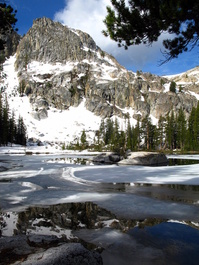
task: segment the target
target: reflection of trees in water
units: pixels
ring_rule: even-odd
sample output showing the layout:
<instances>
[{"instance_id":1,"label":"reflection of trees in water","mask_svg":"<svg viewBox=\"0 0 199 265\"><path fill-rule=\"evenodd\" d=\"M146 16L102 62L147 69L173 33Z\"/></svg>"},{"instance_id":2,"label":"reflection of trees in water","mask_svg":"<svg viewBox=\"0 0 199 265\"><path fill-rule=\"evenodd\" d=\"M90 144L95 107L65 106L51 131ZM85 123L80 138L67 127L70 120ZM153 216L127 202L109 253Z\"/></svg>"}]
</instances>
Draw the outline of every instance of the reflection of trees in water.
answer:
<instances>
[{"instance_id":1,"label":"reflection of trees in water","mask_svg":"<svg viewBox=\"0 0 199 265\"><path fill-rule=\"evenodd\" d=\"M138 183L100 183L97 187L98 191L109 192L118 192L131 193L140 195L165 201L180 202L182 202L194 205L198 203L199 193L199 185L195 185L173 184L160 184Z\"/></svg>"},{"instance_id":2,"label":"reflection of trees in water","mask_svg":"<svg viewBox=\"0 0 199 265\"><path fill-rule=\"evenodd\" d=\"M199 161L194 159L182 159L176 158L178 159L174 158L170 158L168 159L169 161L169 166L180 165L188 165L195 164L199 164Z\"/></svg>"},{"instance_id":3,"label":"reflection of trees in water","mask_svg":"<svg viewBox=\"0 0 199 265\"><path fill-rule=\"evenodd\" d=\"M28 234L28 230L33 232L37 230L37 228L48 228L49 236L52 230L62 236L67 236L64 234L67 229L71 231L83 229L99 229L107 226L112 229L116 229L125 232L137 226L137 227L142 228L156 225L167 221L166 219L158 218L148 218L141 220L119 218L115 215L109 211L105 209L100 207L96 204L91 202L87 202L83 203L71 203L55 205L43 207L29 207L26 211L18 213L18 219L15 232L16 235L23 234ZM3 218L6 214L0 213L0 221L1 225L0 234L1 236L1 231L6 225ZM186 221L188 225L193 227L199 229L198 225L192 222Z\"/></svg>"},{"instance_id":4,"label":"reflection of trees in water","mask_svg":"<svg viewBox=\"0 0 199 265\"><path fill-rule=\"evenodd\" d=\"M91 202L84 203L72 203L57 205L46 207L29 207L26 211L19 213L18 224L18 228L21 232L26 230L32 226L32 223L36 218L37 220L42 219L37 224L37 226L55 227L56 225L62 228L73 229L73 230L77 229L81 229L83 227L90 229L91 228L98 228L102 226L102 222L110 219L114 219L115 215L108 211Z\"/></svg>"},{"instance_id":5,"label":"reflection of trees in water","mask_svg":"<svg viewBox=\"0 0 199 265\"><path fill-rule=\"evenodd\" d=\"M165 220L160 218L149 218L142 220L127 219L119 218L109 211L91 202L84 203L72 203L56 205L45 207L29 207L26 211L18 213L17 230L14 237L8 240L10 245L3 253L3 261L6 257L10 262L4 264L10 264L11 258L10 254L14 253L13 247L10 243L15 237L17 240L14 246L17 251L20 248L21 257L18 253L12 257L13 261L27 259L27 247L30 254L41 251L41 248L46 249L53 247L63 246L63 243L77 242L82 244L85 248L91 251L94 250L104 254L104 257L110 254L110 257L116 256L116 260L120 257L120 253L125 252L125 255L129 255L129 260L134 259L135 263L138 259L138 264L142 264L139 260L140 254L144 255L144 250L154 250L154 255L162 249L167 261L168 254L171 260L179 254L177 249L175 252L175 247L180 243L182 247L182 252L189 253L191 241L193 250L197 244L194 240L190 241L185 225L176 234L176 229ZM48 229L50 235L34 235L34 229L40 226ZM64 233L66 228L74 231L74 237L69 238ZM55 236L51 236L50 232L58 230L59 228L63 228L62 233ZM198 229L196 223L186 222L188 225ZM109 224L110 229L101 229L107 224ZM147 256L143 260L153 259L153 256ZM115 229L124 233L115 233ZM29 234L27 230L32 230L33 232ZM160 264L156 262L154 263L149 262L149 264ZM191 238L195 231L192 232ZM131 237L133 240L128 241ZM178 237L180 235L180 241ZM125 234L125 236L120 236ZM0 218L1 221L1 213Z\"/></svg>"},{"instance_id":6,"label":"reflection of trees in water","mask_svg":"<svg viewBox=\"0 0 199 265\"><path fill-rule=\"evenodd\" d=\"M82 165L86 165L93 164L92 160L87 158L77 157L58 157L60 158L50 159L49 158L48 162L53 162L51 163L55 162L58 163L56 162L64 163L73 164Z\"/></svg>"},{"instance_id":7,"label":"reflection of trees in water","mask_svg":"<svg viewBox=\"0 0 199 265\"><path fill-rule=\"evenodd\" d=\"M131 184L126 183L125 192L128 193L134 193L146 196L149 196L150 198L154 198L165 201L180 202L186 203L194 205L198 203L199 193L199 185L194 185L174 184L157 184L139 183L135 183L134 186L129 185Z\"/></svg>"},{"instance_id":8,"label":"reflection of trees in water","mask_svg":"<svg viewBox=\"0 0 199 265\"><path fill-rule=\"evenodd\" d=\"M192 191L199 191L199 185L192 185L176 184L157 184L141 183L136 183L133 185L140 187L163 187L177 190ZM130 186L130 184L126 184L129 186Z\"/></svg>"},{"instance_id":9,"label":"reflection of trees in water","mask_svg":"<svg viewBox=\"0 0 199 265\"><path fill-rule=\"evenodd\" d=\"M140 228L146 225L154 225L162 222L166 220L153 218L147 219L149 221L143 220L138 220L118 218L113 214L105 209L98 206L98 205L91 202L87 202L83 203L72 203L57 205L46 207L29 207L25 212L20 212L18 216L18 220L17 229L16 233L25 233L29 229L33 230L37 227L49 227L53 230L58 228L57 227L74 230L81 229L97 229L102 228L107 225L114 229L117 229L123 231L127 231L132 228L139 224ZM35 219L37 221L35 224Z\"/></svg>"},{"instance_id":10,"label":"reflection of trees in water","mask_svg":"<svg viewBox=\"0 0 199 265\"><path fill-rule=\"evenodd\" d=\"M129 193L140 194L144 196L149 196L153 198L157 198L161 200L170 200L178 202L181 201L192 204L194 204L198 201L199 195L199 185L195 185L175 184L162 184L140 183L99 183L97 187L98 191L109 192L122 192ZM175 192L177 189L178 193Z\"/></svg>"}]
</instances>

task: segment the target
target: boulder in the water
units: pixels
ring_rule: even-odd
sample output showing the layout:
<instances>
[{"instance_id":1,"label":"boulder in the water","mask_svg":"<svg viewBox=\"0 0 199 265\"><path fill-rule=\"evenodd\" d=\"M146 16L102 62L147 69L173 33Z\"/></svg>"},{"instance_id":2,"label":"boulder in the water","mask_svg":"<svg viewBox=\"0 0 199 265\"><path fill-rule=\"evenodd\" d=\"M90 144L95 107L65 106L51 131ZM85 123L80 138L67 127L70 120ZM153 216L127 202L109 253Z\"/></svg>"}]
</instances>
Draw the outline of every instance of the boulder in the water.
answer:
<instances>
[{"instance_id":1,"label":"boulder in the water","mask_svg":"<svg viewBox=\"0 0 199 265\"><path fill-rule=\"evenodd\" d=\"M161 153L153 152L131 152L127 158L128 159L124 159L118 162L119 165L136 165L151 166L166 165L168 164L168 160L165 154Z\"/></svg>"}]
</instances>

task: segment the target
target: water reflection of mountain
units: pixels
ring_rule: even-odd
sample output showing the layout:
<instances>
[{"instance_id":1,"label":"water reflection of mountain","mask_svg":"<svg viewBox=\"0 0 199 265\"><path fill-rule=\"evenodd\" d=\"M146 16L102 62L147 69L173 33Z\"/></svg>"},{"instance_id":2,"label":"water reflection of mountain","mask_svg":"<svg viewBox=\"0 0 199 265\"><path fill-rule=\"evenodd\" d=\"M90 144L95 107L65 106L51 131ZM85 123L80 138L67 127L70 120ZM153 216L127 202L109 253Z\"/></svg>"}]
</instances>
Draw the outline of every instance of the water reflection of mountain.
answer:
<instances>
[{"instance_id":1,"label":"water reflection of mountain","mask_svg":"<svg viewBox=\"0 0 199 265\"><path fill-rule=\"evenodd\" d=\"M45 207L29 207L26 211L19 213L18 218L18 223L17 227L21 232L25 232L28 228L36 226L32 223L37 219L37 226L52 227L52 229L57 226L62 228L75 230L80 229L84 227L90 229L99 228L102 224L102 222L107 220L117 218L112 213L104 209L99 207L98 205L91 202L87 202L83 203L72 203L56 205Z\"/></svg>"},{"instance_id":2,"label":"water reflection of mountain","mask_svg":"<svg viewBox=\"0 0 199 265\"><path fill-rule=\"evenodd\" d=\"M159 224L163 222L167 222L168 220L160 218L149 218L141 220L130 219L120 218L106 209L100 207L96 204L91 202L87 202L83 203L69 203L49 206L43 207L30 207L25 211L16 213L14 234L24 234L28 235L33 234L52 234L58 236L69 235L69 238L73 238L72 231L84 229L100 229L106 227L119 230L123 232L133 228L136 226L142 228ZM198 229L197 224L187 221L187 225L188 224L197 229ZM4 219L4 227L6 226L6 222ZM1 218L3 220L3 213ZM66 232L70 230L70 233Z\"/></svg>"},{"instance_id":3,"label":"water reflection of mountain","mask_svg":"<svg viewBox=\"0 0 199 265\"><path fill-rule=\"evenodd\" d=\"M162 219L150 218L143 220L139 220L119 218L115 215L109 211L105 209L100 207L96 204L91 202L87 202L83 203L71 203L55 205L43 207L29 207L26 211L20 212L15 214L13 219L14 227L14 235L24 234L28 235L33 234L53 234L59 236L66 235L68 230L73 231L83 229L98 229L106 227L123 231L126 231L136 226L137 225L141 227L154 225L162 222L167 221ZM6 227L6 221L10 223L11 214L7 215L7 214L1 216L2 221L4 218L4 227ZM71 239L73 235L70 233ZM1 228L3 231L3 226Z\"/></svg>"},{"instance_id":4,"label":"water reflection of mountain","mask_svg":"<svg viewBox=\"0 0 199 265\"><path fill-rule=\"evenodd\" d=\"M109 264L110 260L115 262L120 261L125 246L126 257L129 259L135 258L138 262L150 262L142 264L160 264L159 261L164 257L164 265L167 260L172 261L173 257L178 261L182 261L188 252L192 253L199 258L199 254L196 253L196 247L199 242L199 237L198 224L188 221L179 223L175 223L159 218L149 218L141 220L129 219L122 218L103 208L92 202L87 202L83 203L71 203L39 207L30 207L25 211L17 213L1 214L1 224L5 223L1 228L2 232L8 227L13 229L13 236L0 238L0 254L1 260L6 260L6 263L0 263L1 264L10 264L11 258L9 260L8 255L14 251L15 255L11 255L13 261L29 259L30 254L36 254L40 248L43 252L47 251L52 254L51 248L56 248L56 251L61 250L60 246L71 244L80 244L77 246L84 246L84 251L93 251L99 253L103 259L103 264ZM173 248L177 244L181 244L183 251L179 251ZM150 256L145 255L150 248ZM102 264L98 256L99 263L92 264ZM29 263L19 263L23 265ZM162 244L162 249L159 244Z\"/></svg>"}]
</instances>

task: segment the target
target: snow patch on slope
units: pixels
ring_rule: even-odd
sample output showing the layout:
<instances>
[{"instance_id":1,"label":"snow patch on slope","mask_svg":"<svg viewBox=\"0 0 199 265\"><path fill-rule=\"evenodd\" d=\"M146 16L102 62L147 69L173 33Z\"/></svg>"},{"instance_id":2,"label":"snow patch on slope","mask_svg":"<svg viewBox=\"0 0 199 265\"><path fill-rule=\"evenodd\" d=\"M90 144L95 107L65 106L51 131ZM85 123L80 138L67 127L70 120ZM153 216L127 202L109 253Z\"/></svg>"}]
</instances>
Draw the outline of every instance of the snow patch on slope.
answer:
<instances>
[{"instance_id":1,"label":"snow patch on slope","mask_svg":"<svg viewBox=\"0 0 199 265\"><path fill-rule=\"evenodd\" d=\"M94 131L98 129L101 121L100 117L95 115L91 112L86 109L85 104L85 100L77 107L71 107L67 110L61 111L56 109L50 108L48 111L48 118L39 121L33 118L31 114L33 110L32 106L29 102L28 96L21 97L17 91L19 84L17 76L17 73L14 68L15 56L11 56L4 64L4 71L7 76L4 85L6 88L5 92L7 93L10 109L14 111L16 119L20 115L22 116L27 127L28 138L32 138L30 137L38 138L42 141L61 141L70 142L74 140L74 138L80 137L82 130L86 130L88 139L93 139L94 135ZM53 72L60 73L60 71L70 71L70 64L64 65L57 64L53 65L46 64L37 62L32 62L29 66L28 71L32 71L32 75L36 72L41 73L46 73Z\"/></svg>"},{"instance_id":2,"label":"snow patch on slope","mask_svg":"<svg viewBox=\"0 0 199 265\"><path fill-rule=\"evenodd\" d=\"M44 74L59 74L63 72L68 72L72 70L74 66L75 63L71 62L68 62L65 64L58 63L58 62L54 64L45 63L36 61L32 61L32 62L28 64L27 69L28 74L32 75L33 79L35 79L34 75L35 73L43 75Z\"/></svg>"}]
</instances>

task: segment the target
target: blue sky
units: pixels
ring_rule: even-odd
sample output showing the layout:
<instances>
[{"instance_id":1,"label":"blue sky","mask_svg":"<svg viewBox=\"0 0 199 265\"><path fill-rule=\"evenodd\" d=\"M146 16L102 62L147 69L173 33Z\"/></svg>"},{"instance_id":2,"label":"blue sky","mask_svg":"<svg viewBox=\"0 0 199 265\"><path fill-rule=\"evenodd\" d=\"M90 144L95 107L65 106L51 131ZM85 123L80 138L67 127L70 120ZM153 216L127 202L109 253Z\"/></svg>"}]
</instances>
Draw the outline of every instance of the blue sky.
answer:
<instances>
[{"instance_id":1,"label":"blue sky","mask_svg":"<svg viewBox=\"0 0 199 265\"><path fill-rule=\"evenodd\" d=\"M16 16L18 20L16 26L18 29L18 33L22 35L27 32L32 25L34 19L46 16L53 19L55 13L65 7L65 0L9 0L9 2L13 8L17 10L17 14Z\"/></svg>"},{"instance_id":2,"label":"blue sky","mask_svg":"<svg viewBox=\"0 0 199 265\"><path fill-rule=\"evenodd\" d=\"M180 73L186 71L199 65L199 48L192 49L192 52L188 52L181 55L177 58L159 67L159 61L164 58L161 51L163 49L162 44L162 39L169 35L163 34L158 41L151 47L140 46L130 47L127 51L122 48L118 48L116 43L105 37L101 32L105 27L102 21L105 17L106 13L106 6L110 4L110 0L30 0L10 0L9 2L17 11L17 17L18 21L16 26L19 30L18 33L22 35L26 33L32 25L34 19L42 17L47 17L60 22L70 27L82 30L90 34L93 38L99 47L115 57L121 65L125 66L127 69L135 71L140 70L144 72L150 72L154 74L164 75Z\"/></svg>"}]
</instances>

